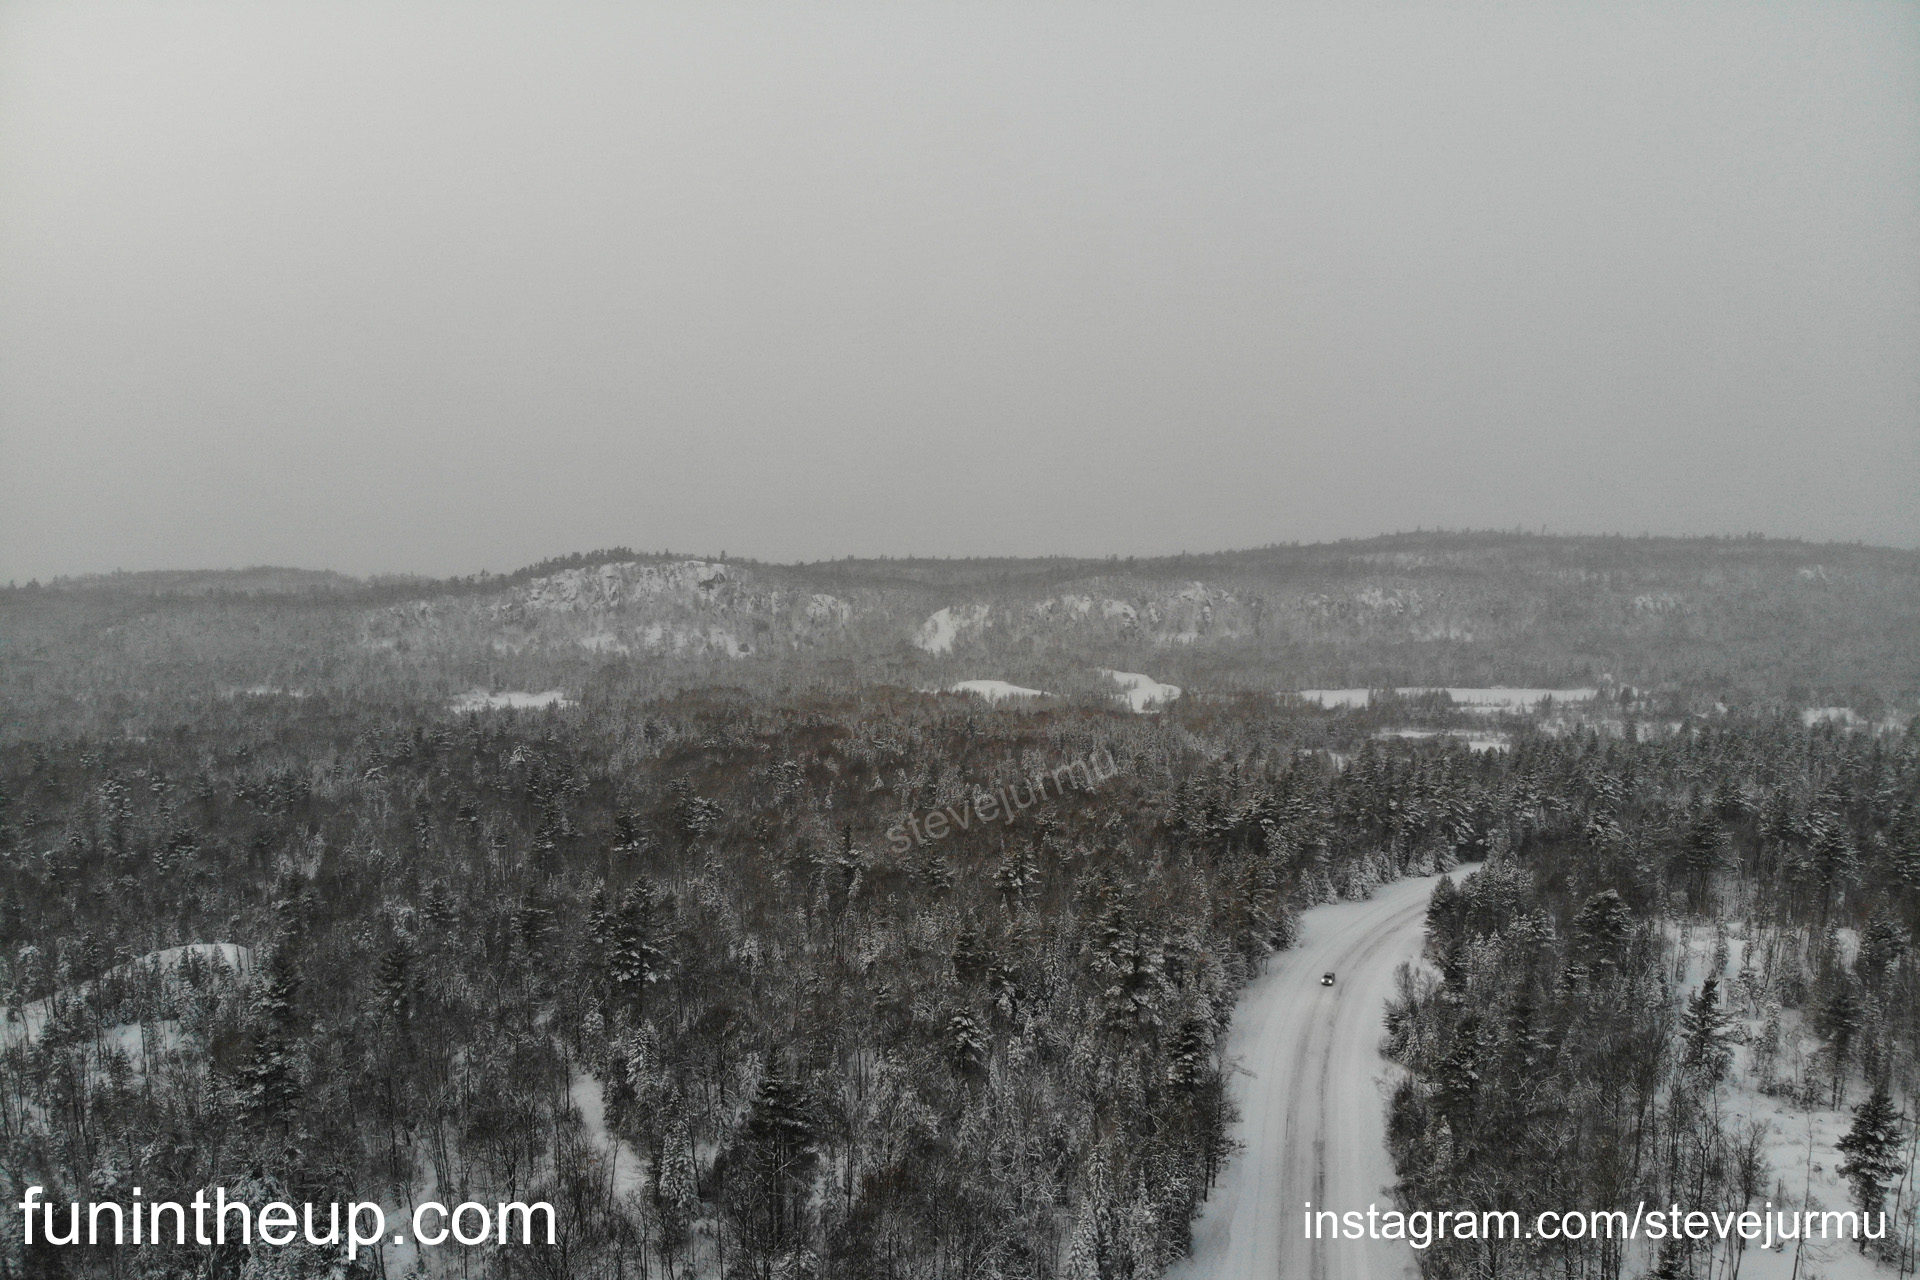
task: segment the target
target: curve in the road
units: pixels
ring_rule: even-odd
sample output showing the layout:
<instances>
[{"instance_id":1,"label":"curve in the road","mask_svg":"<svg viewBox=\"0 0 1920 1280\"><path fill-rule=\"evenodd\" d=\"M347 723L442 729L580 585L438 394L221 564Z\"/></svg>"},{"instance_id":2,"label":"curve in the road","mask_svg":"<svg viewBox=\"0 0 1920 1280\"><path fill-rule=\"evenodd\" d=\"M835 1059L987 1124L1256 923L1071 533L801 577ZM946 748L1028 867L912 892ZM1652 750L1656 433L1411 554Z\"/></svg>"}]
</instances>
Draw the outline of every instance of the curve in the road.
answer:
<instances>
[{"instance_id":1,"label":"curve in the road","mask_svg":"<svg viewBox=\"0 0 1920 1280\"><path fill-rule=\"evenodd\" d=\"M1265 973L1243 992L1228 1039L1227 1056L1241 1068L1232 1092L1242 1116L1233 1133L1242 1147L1223 1173L1194 1228L1192 1255L1168 1272L1170 1280L1394 1280L1418 1275L1412 1250L1402 1242L1305 1239L1305 1204L1337 1212L1389 1207L1393 1173L1384 1141L1391 1065L1378 1052L1395 969L1421 954L1425 907L1437 876L1385 885L1369 901L1331 904L1303 913L1297 946L1272 958ZM1328 970L1338 975L1332 988L1319 984Z\"/></svg>"}]
</instances>

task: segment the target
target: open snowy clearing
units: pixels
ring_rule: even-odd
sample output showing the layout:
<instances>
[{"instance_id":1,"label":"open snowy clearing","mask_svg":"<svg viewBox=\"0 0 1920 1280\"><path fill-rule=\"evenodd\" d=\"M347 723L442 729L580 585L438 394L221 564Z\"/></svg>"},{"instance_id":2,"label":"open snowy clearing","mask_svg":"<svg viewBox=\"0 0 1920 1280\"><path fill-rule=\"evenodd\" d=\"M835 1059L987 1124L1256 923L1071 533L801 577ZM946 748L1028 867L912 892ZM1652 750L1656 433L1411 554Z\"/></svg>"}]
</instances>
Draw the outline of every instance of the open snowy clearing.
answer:
<instances>
[{"instance_id":1,"label":"open snowy clearing","mask_svg":"<svg viewBox=\"0 0 1920 1280\"><path fill-rule=\"evenodd\" d=\"M492 693L475 690L455 698L451 704L451 709L457 712L469 712L493 709L539 709L551 706L570 706L572 702L560 691L556 690L534 693L516 691Z\"/></svg>"},{"instance_id":2,"label":"open snowy clearing","mask_svg":"<svg viewBox=\"0 0 1920 1280\"><path fill-rule=\"evenodd\" d=\"M1101 668L1099 672L1119 684L1130 707L1136 714L1159 709L1182 695L1181 687L1160 682L1147 675Z\"/></svg>"},{"instance_id":3,"label":"open snowy clearing","mask_svg":"<svg viewBox=\"0 0 1920 1280\"><path fill-rule=\"evenodd\" d=\"M1302 914L1298 945L1271 958L1265 974L1248 986L1236 1008L1227 1045L1228 1058L1243 1069L1230 1086L1242 1116L1231 1134L1244 1147L1230 1162L1194 1226L1192 1255L1168 1271L1169 1280L1261 1280L1310 1276L1330 1280L1391 1280L1418 1276L1413 1250L1401 1241L1305 1241L1301 1228L1304 1203L1340 1212L1392 1205L1388 1190L1395 1178L1386 1147L1386 1111L1395 1067L1378 1053L1396 966L1418 959L1423 946L1425 911L1436 876L1389 883L1367 901L1321 905ZM1336 973L1334 987L1319 983L1324 972Z\"/></svg>"},{"instance_id":4,"label":"open snowy clearing","mask_svg":"<svg viewBox=\"0 0 1920 1280\"><path fill-rule=\"evenodd\" d=\"M984 698L990 702L997 702L1009 698L1029 698L1047 696L1045 691L1014 685L1007 681L990 679L978 679L957 682L949 686L947 691L972 694Z\"/></svg>"}]
</instances>

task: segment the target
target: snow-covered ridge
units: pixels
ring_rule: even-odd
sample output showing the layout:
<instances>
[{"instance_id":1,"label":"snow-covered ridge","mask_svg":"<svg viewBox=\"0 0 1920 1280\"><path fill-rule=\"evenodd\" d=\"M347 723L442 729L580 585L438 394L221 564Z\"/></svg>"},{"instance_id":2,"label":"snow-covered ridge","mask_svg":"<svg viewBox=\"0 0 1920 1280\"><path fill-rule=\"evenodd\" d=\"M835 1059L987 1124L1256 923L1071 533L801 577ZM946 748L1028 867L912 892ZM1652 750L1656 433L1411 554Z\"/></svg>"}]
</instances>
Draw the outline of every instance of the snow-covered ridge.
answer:
<instances>
[{"instance_id":1,"label":"snow-covered ridge","mask_svg":"<svg viewBox=\"0 0 1920 1280\"><path fill-rule=\"evenodd\" d=\"M1030 612L1037 618L1082 618L1091 613L1095 603L1091 596L1068 594L1057 597L1051 597L1037 602L1030 607Z\"/></svg>"},{"instance_id":2,"label":"snow-covered ridge","mask_svg":"<svg viewBox=\"0 0 1920 1280\"><path fill-rule=\"evenodd\" d=\"M992 615L993 606L983 602L945 606L927 617L917 629L912 642L926 653L943 654L991 629L1006 643L1018 643L1029 637L1045 638L1052 630L1094 628L1162 645L1193 643L1200 640L1242 638L1253 635L1255 610L1232 593L1198 581L1140 594L1131 600L1090 592L1070 592L1003 609L997 618Z\"/></svg>"},{"instance_id":3,"label":"snow-covered ridge","mask_svg":"<svg viewBox=\"0 0 1920 1280\"><path fill-rule=\"evenodd\" d=\"M668 597L687 604L711 599L721 589L738 583L726 564L699 560L688 560L664 564L643 564L633 561L610 563L588 568L567 570L529 582L518 594L521 603L530 610L565 612L619 609Z\"/></svg>"},{"instance_id":4,"label":"snow-covered ridge","mask_svg":"<svg viewBox=\"0 0 1920 1280\"><path fill-rule=\"evenodd\" d=\"M741 658L766 645L806 646L828 640L856 616L854 604L827 593L756 588L733 565L698 559L664 563L618 562L554 573L492 596L415 601L369 612L361 620L361 645L384 650L473 646L511 654L554 648L576 649L602 655L669 654L691 657Z\"/></svg>"}]
</instances>

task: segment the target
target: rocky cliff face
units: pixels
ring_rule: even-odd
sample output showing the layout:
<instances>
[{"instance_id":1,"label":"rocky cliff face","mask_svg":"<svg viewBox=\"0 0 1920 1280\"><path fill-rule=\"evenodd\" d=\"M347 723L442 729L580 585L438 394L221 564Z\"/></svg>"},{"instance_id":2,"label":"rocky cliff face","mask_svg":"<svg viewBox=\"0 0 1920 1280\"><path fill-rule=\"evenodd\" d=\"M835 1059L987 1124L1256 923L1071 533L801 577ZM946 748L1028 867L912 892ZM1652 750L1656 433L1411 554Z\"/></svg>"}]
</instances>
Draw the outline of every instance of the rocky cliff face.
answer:
<instances>
[{"instance_id":1,"label":"rocky cliff face","mask_svg":"<svg viewBox=\"0 0 1920 1280\"><path fill-rule=\"evenodd\" d=\"M518 590L506 608L560 613L611 612L668 602L695 608L713 606L724 608L737 602L742 593L741 583L725 564L694 560L664 564L614 563L567 571L537 579Z\"/></svg>"}]
</instances>

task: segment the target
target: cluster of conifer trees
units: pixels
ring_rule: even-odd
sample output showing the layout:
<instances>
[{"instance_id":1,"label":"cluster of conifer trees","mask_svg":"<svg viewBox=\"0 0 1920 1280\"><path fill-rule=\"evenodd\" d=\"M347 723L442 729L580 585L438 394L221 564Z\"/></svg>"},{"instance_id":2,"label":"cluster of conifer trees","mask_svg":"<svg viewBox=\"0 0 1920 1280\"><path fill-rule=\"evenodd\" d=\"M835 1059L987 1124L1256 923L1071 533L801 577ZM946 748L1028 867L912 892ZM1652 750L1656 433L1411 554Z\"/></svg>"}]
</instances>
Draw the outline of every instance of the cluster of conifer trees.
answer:
<instances>
[{"instance_id":1,"label":"cluster of conifer trees","mask_svg":"<svg viewBox=\"0 0 1920 1280\"><path fill-rule=\"evenodd\" d=\"M1888 1212L1887 1239L1867 1246L1906 1273L1914 1267L1913 1124L1920 1111L1920 990L1910 949L1920 910L1920 731L1875 737L1779 716L1700 726L1650 742L1585 736L1519 750L1512 762L1539 803L1513 808L1518 821L1493 836L1493 860L1459 885L1443 880L1429 906L1429 972L1406 971L1388 1018L1388 1051L1411 1069L1393 1102L1392 1141L1408 1204L1519 1211L1682 1205L1711 1210L1810 1209ZM1736 1275L1750 1241L1732 1239L1640 1241L1449 1240L1422 1259L1427 1275L1614 1277L1652 1267L1659 1277ZM1769 1094L1805 1111L1854 1105L1847 1134L1786 1168L1754 1098ZM1807 1203L1807 1170L1825 1161L1848 1180L1852 1205Z\"/></svg>"}]
</instances>

